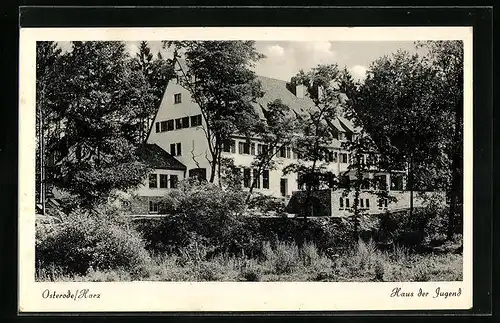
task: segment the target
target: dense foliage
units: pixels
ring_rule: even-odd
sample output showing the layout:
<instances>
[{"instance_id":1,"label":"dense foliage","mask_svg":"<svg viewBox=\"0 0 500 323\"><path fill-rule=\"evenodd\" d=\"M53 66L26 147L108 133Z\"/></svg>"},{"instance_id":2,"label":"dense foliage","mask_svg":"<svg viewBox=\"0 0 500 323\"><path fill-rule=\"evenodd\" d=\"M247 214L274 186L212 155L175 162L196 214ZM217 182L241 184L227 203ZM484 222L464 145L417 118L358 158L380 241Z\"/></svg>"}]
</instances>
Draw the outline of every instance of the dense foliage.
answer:
<instances>
[{"instance_id":1,"label":"dense foliage","mask_svg":"<svg viewBox=\"0 0 500 323\"><path fill-rule=\"evenodd\" d=\"M138 274L142 267L148 264L150 258L145 248L145 244L138 232L120 220L109 216L109 214L91 215L79 210L73 213L62 223L53 228L41 226L37 227L36 259L37 269L52 269L58 273L74 275L85 275L90 270L100 270L119 269Z\"/></svg>"}]
</instances>

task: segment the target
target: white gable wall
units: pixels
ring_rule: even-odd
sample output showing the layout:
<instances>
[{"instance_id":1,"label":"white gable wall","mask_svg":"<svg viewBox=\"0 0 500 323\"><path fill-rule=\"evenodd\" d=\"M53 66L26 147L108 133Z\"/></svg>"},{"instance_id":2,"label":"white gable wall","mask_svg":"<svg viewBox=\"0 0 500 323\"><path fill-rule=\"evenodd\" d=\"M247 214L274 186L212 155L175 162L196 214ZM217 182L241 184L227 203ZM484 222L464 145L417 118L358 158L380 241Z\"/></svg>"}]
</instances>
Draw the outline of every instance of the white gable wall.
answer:
<instances>
[{"instance_id":1,"label":"white gable wall","mask_svg":"<svg viewBox=\"0 0 500 323\"><path fill-rule=\"evenodd\" d=\"M189 117L201 114L200 108L192 99L189 91L181 86L173 79L168 84L152 127L150 135L148 139L148 143L155 143L166 151L170 153L170 145L173 144L181 143L181 154L174 157L186 166L188 175L190 169L201 167L207 169L207 176L209 176L209 162L205 156L210 156L204 130L200 126L174 130L165 132L156 132L156 123L172 119L176 119L184 117ZM181 93L181 103L174 103L174 95ZM205 125L204 119L201 125Z\"/></svg>"}]
</instances>

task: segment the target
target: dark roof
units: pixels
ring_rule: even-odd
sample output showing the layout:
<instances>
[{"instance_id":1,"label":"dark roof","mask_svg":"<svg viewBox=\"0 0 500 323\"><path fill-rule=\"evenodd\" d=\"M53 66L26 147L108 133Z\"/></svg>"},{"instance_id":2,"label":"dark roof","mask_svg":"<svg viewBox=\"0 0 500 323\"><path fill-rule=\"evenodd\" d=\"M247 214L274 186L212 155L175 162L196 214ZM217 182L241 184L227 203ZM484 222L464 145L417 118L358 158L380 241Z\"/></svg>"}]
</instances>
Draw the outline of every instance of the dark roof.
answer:
<instances>
[{"instance_id":1,"label":"dark roof","mask_svg":"<svg viewBox=\"0 0 500 323\"><path fill-rule=\"evenodd\" d=\"M276 99L280 99L282 102L296 113L302 115L316 108L314 103L309 97L299 98L287 88L287 82L285 81L261 76L257 76L257 78L261 83L261 87L264 95L256 100L260 107L267 110L267 104L276 100Z\"/></svg>"},{"instance_id":2,"label":"dark roof","mask_svg":"<svg viewBox=\"0 0 500 323\"><path fill-rule=\"evenodd\" d=\"M256 103L252 104L259 118L266 119L264 110L267 110L267 105L272 102L278 99L298 115L303 115L308 113L317 109L313 101L309 97L305 96L302 98L297 97L288 87L288 82L283 80L275 79L258 75L256 80L260 81L262 92L264 93L262 97L256 99ZM354 132L358 132L359 128L354 126L349 120L341 116L339 116L330 121L330 124L338 130L343 132L347 131ZM188 69L187 65L184 59L177 58L176 72L180 72L182 69L185 73Z\"/></svg>"},{"instance_id":3,"label":"dark roof","mask_svg":"<svg viewBox=\"0 0 500 323\"><path fill-rule=\"evenodd\" d=\"M187 170L186 166L159 146L156 144L144 144L144 146L141 145L136 151L137 156L143 161L151 167L158 169L160 169Z\"/></svg>"}]
</instances>

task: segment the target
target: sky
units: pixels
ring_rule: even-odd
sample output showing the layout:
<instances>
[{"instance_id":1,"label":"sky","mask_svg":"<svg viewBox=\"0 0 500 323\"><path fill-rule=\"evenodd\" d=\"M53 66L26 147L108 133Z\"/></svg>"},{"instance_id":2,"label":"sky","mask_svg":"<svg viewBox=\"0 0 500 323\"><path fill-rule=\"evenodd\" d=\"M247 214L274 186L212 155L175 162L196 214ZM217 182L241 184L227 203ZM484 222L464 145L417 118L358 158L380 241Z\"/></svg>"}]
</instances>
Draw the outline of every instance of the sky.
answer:
<instances>
[{"instance_id":1,"label":"sky","mask_svg":"<svg viewBox=\"0 0 500 323\"><path fill-rule=\"evenodd\" d=\"M328 64L337 63L340 69L347 67L356 80L363 80L366 72L372 62L378 58L395 52L400 49L412 52L416 52L413 42L389 41L330 41L313 42L301 41L256 41L256 50L267 57L256 63L255 74L288 81L302 69L306 71L320 64ZM149 45L154 53L161 51L164 57L171 57L169 50L163 49L160 41L149 41ZM127 41L126 45L131 54L137 53L140 41ZM59 42L60 46L64 49L70 49L72 45L68 42Z\"/></svg>"}]
</instances>

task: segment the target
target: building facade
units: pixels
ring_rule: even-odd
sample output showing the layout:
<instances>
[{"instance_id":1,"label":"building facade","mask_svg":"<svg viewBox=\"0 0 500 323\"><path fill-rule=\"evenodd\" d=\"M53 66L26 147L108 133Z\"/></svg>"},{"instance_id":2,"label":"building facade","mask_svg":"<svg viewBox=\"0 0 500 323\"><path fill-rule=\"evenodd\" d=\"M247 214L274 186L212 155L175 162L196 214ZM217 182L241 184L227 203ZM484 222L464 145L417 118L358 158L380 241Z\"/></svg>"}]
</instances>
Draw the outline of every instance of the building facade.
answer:
<instances>
[{"instance_id":1,"label":"building facade","mask_svg":"<svg viewBox=\"0 0 500 323\"><path fill-rule=\"evenodd\" d=\"M156 176L176 176L180 179L196 176L210 178L210 155L205 132L206 123L203 119L200 107L194 101L189 90L180 85L177 79L173 79L168 84L148 135L147 143L161 148L186 168L182 170L157 170ZM283 169L288 165L295 162L298 157L291 147L284 147L276 153L277 168L262 171L252 191L283 199L287 203L295 192L302 191L297 174L283 174ZM296 113L302 114L316 106L305 94L305 88L300 85L293 88L285 81L258 76L264 95L254 103L255 112L262 118L268 103L278 99ZM245 137L234 136L231 140L224 145L223 156L231 158L237 168L241 171L243 188L249 189L257 173L251 166L257 155L265 148L258 138L249 139ZM348 171L351 158L350 152L343 148L342 143L351 139L357 131L351 122L345 118L340 116L330 120L334 137L328 158L328 170L337 176L353 177ZM387 201L380 201L366 191L362 195L363 204L361 207L375 213L401 207L406 200L405 193L404 174L392 174L384 172L372 172L366 176L381 176L389 191L398 196L400 202L391 206L387 205ZM351 207L353 198L336 190L331 197L331 215L335 216L348 214ZM151 199L161 195L168 186L159 186L160 179L152 174L138 192L141 196L146 196ZM175 66L180 78L185 64L177 62ZM150 203L150 213L155 211L154 205ZM416 201L415 205L421 203Z\"/></svg>"}]
</instances>

